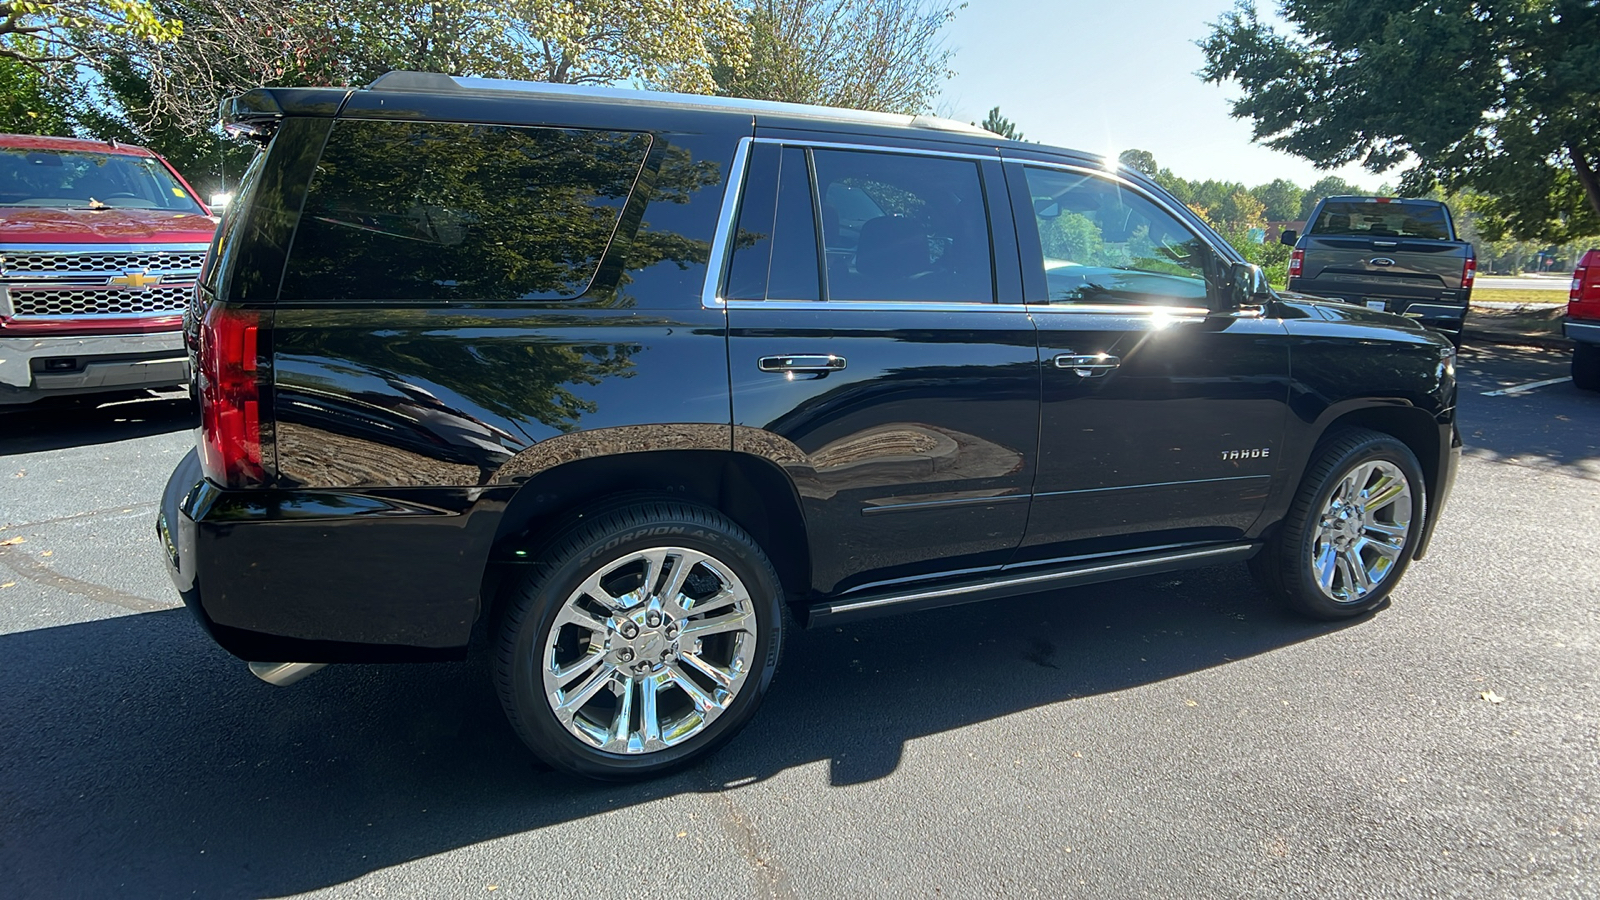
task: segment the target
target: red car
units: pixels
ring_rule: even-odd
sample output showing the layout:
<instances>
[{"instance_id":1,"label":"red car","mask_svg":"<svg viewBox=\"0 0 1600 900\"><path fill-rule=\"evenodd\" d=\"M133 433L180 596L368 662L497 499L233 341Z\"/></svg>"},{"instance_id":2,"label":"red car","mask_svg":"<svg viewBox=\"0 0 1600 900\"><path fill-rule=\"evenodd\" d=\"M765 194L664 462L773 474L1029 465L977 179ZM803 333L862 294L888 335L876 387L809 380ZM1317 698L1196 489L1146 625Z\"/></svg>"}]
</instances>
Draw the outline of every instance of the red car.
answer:
<instances>
[{"instance_id":1,"label":"red car","mask_svg":"<svg viewBox=\"0 0 1600 900\"><path fill-rule=\"evenodd\" d=\"M37 399L188 385L187 359L181 334L182 318L217 222L189 185L163 158L144 148L111 142L0 134L0 407L29 403Z\"/></svg>"},{"instance_id":2,"label":"red car","mask_svg":"<svg viewBox=\"0 0 1600 900\"><path fill-rule=\"evenodd\" d=\"M1585 390L1600 391L1600 249L1590 249L1580 260L1575 270L1570 292L1567 316L1564 322L1564 333L1575 342L1572 364L1572 380L1577 387Z\"/></svg>"}]
</instances>

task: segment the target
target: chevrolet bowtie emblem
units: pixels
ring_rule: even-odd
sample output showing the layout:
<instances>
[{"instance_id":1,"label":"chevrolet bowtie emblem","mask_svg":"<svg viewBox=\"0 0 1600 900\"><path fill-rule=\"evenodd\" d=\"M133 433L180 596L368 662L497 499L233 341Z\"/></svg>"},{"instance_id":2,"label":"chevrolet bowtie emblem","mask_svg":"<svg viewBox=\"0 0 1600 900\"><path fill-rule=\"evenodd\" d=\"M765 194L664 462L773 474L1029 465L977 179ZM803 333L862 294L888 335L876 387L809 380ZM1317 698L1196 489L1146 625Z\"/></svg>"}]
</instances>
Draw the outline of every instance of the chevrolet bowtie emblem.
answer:
<instances>
[{"instance_id":1,"label":"chevrolet bowtie emblem","mask_svg":"<svg viewBox=\"0 0 1600 900\"><path fill-rule=\"evenodd\" d=\"M122 275L112 277L108 279L108 286L139 290L159 285L164 277L160 274L150 274L147 269L130 269L124 271Z\"/></svg>"}]
</instances>

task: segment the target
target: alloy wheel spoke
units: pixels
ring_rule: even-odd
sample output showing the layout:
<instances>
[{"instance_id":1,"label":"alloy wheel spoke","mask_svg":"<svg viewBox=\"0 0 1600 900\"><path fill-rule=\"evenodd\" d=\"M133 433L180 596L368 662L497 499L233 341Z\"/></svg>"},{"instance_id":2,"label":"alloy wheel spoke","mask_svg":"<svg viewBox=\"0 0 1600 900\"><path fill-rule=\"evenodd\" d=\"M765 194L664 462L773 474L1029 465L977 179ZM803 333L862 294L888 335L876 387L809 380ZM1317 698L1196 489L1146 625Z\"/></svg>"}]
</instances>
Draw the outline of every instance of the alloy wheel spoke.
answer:
<instances>
[{"instance_id":1,"label":"alloy wheel spoke","mask_svg":"<svg viewBox=\"0 0 1600 900\"><path fill-rule=\"evenodd\" d=\"M1331 541L1326 541L1323 545L1316 563L1318 582L1325 592L1332 593L1337 568L1338 554L1335 547Z\"/></svg>"},{"instance_id":2,"label":"alloy wheel spoke","mask_svg":"<svg viewBox=\"0 0 1600 900\"><path fill-rule=\"evenodd\" d=\"M1364 595L1373 587L1366 566L1359 553L1353 547L1344 552L1344 556L1350 571L1355 589L1358 596Z\"/></svg>"},{"instance_id":3,"label":"alloy wheel spoke","mask_svg":"<svg viewBox=\"0 0 1600 900\"><path fill-rule=\"evenodd\" d=\"M710 663L693 653L680 653L678 658L685 664L702 673L725 688L731 687L734 680L734 674Z\"/></svg>"},{"instance_id":4,"label":"alloy wheel spoke","mask_svg":"<svg viewBox=\"0 0 1600 900\"><path fill-rule=\"evenodd\" d=\"M1368 510L1375 511L1383 508L1407 493L1409 489L1403 478L1396 477L1385 474L1382 481L1372 487L1366 502Z\"/></svg>"},{"instance_id":5,"label":"alloy wheel spoke","mask_svg":"<svg viewBox=\"0 0 1600 900\"><path fill-rule=\"evenodd\" d=\"M658 595L668 610L680 610L684 608L679 601L686 581L697 561L692 559L686 554L679 554L672 557L673 564L664 584Z\"/></svg>"},{"instance_id":6,"label":"alloy wheel spoke","mask_svg":"<svg viewBox=\"0 0 1600 900\"><path fill-rule=\"evenodd\" d=\"M657 749L661 744L661 727L657 703L660 684L659 675L639 679L641 731L642 744L645 750Z\"/></svg>"},{"instance_id":7,"label":"alloy wheel spoke","mask_svg":"<svg viewBox=\"0 0 1600 900\"><path fill-rule=\"evenodd\" d=\"M1354 549L1358 556L1362 550L1369 548L1387 560L1392 562L1398 559L1401 548L1385 540L1376 540L1364 538L1355 545Z\"/></svg>"},{"instance_id":8,"label":"alloy wheel spoke","mask_svg":"<svg viewBox=\"0 0 1600 900\"><path fill-rule=\"evenodd\" d=\"M622 677L615 680L622 690L614 717L603 747L609 752L622 753L627 751L631 735L631 726L634 690L636 683L634 678Z\"/></svg>"},{"instance_id":9,"label":"alloy wheel spoke","mask_svg":"<svg viewBox=\"0 0 1600 900\"><path fill-rule=\"evenodd\" d=\"M705 714L713 710L721 710L723 705L706 692L680 669L676 665L668 667L667 671L669 679L690 697L699 713Z\"/></svg>"},{"instance_id":10,"label":"alloy wheel spoke","mask_svg":"<svg viewBox=\"0 0 1600 900\"><path fill-rule=\"evenodd\" d=\"M557 713L565 713L569 718L586 704L603 688L610 683L616 672L616 667L610 664L602 664L586 681L573 692L563 693L560 704L557 708Z\"/></svg>"},{"instance_id":11,"label":"alloy wheel spoke","mask_svg":"<svg viewBox=\"0 0 1600 900\"><path fill-rule=\"evenodd\" d=\"M613 595L604 589L601 583L603 578L612 570L608 568L594 574L581 585L578 592L591 598L608 608L619 611L628 609L636 603L635 594L631 592L620 597Z\"/></svg>"},{"instance_id":12,"label":"alloy wheel spoke","mask_svg":"<svg viewBox=\"0 0 1600 900\"><path fill-rule=\"evenodd\" d=\"M570 684L578 678L592 670L603 658L604 652L599 644L591 644L585 655L563 666L557 665L553 666L550 673L559 688L563 690Z\"/></svg>"},{"instance_id":13,"label":"alloy wheel spoke","mask_svg":"<svg viewBox=\"0 0 1600 900\"><path fill-rule=\"evenodd\" d=\"M680 641L688 642L695 638L702 638L710 635L736 631L753 631L754 615L746 610L736 610L719 616L689 621L684 624L681 633Z\"/></svg>"},{"instance_id":14,"label":"alloy wheel spoke","mask_svg":"<svg viewBox=\"0 0 1600 900\"><path fill-rule=\"evenodd\" d=\"M1409 531L1409 524L1393 524L1370 521L1363 526L1364 530L1369 537L1375 539L1375 543L1403 542Z\"/></svg>"},{"instance_id":15,"label":"alloy wheel spoke","mask_svg":"<svg viewBox=\"0 0 1600 900\"><path fill-rule=\"evenodd\" d=\"M575 604L568 604L563 608L553 624L553 628L559 628L564 625L572 624L585 629L593 633L603 635L609 630L609 623L591 612Z\"/></svg>"}]
</instances>

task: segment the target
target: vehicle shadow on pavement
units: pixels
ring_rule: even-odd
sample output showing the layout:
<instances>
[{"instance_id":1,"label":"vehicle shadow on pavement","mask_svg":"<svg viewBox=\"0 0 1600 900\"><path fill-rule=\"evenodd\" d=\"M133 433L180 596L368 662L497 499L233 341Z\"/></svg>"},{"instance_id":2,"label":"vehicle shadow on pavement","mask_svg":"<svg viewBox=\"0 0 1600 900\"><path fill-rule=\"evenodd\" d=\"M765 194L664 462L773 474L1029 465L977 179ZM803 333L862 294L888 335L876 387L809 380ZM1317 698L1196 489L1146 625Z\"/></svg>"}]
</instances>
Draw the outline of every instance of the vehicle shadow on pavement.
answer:
<instances>
[{"instance_id":1,"label":"vehicle shadow on pavement","mask_svg":"<svg viewBox=\"0 0 1600 900\"><path fill-rule=\"evenodd\" d=\"M1582 391L1567 381L1509 395L1487 396L1482 393L1569 375L1571 352L1503 345L1482 345L1464 348L1457 364L1462 384L1458 407L1458 421L1467 457L1554 468L1585 477L1600 478L1600 393Z\"/></svg>"},{"instance_id":2,"label":"vehicle shadow on pavement","mask_svg":"<svg viewBox=\"0 0 1600 900\"><path fill-rule=\"evenodd\" d=\"M1322 625L1282 614L1253 587L1243 566L1229 566L793 634L767 704L748 731L707 762L680 775L641 784L600 785L546 770L535 763L505 725L481 660L436 665L332 667L291 688L273 688L248 677L242 664L213 645L183 609L0 635L0 880L10 897L149 896L278 897L341 884L371 872L507 835L522 834L679 794L720 792L797 767L825 761L834 786L884 778L899 768L907 741L1045 706L1068 744L1079 714L1073 701L1170 679L1362 624Z\"/></svg>"},{"instance_id":3,"label":"vehicle shadow on pavement","mask_svg":"<svg viewBox=\"0 0 1600 900\"><path fill-rule=\"evenodd\" d=\"M108 402L98 406L62 407L19 410L0 409L0 456L37 452L107 443L190 429L198 424L197 415L186 394L169 394L154 397Z\"/></svg>"}]
</instances>

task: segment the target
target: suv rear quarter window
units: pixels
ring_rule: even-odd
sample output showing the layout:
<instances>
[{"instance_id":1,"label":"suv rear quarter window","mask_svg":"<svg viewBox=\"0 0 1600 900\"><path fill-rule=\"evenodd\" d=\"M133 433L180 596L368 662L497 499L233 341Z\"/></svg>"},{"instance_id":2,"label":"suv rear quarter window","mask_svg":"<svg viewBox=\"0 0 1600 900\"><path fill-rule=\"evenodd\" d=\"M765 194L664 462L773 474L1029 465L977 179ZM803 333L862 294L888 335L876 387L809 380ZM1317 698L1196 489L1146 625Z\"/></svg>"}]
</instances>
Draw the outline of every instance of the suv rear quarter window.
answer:
<instances>
[{"instance_id":1,"label":"suv rear quarter window","mask_svg":"<svg viewBox=\"0 0 1600 900\"><path fill-rule=\"evenodd\" d=\"M343 120L335 124L313 178L283 281L283 300L374 301L563 299L585 293L598 268L651 145L649 135L629 132L438 123Z\"/></svg>"}]
</instances>

